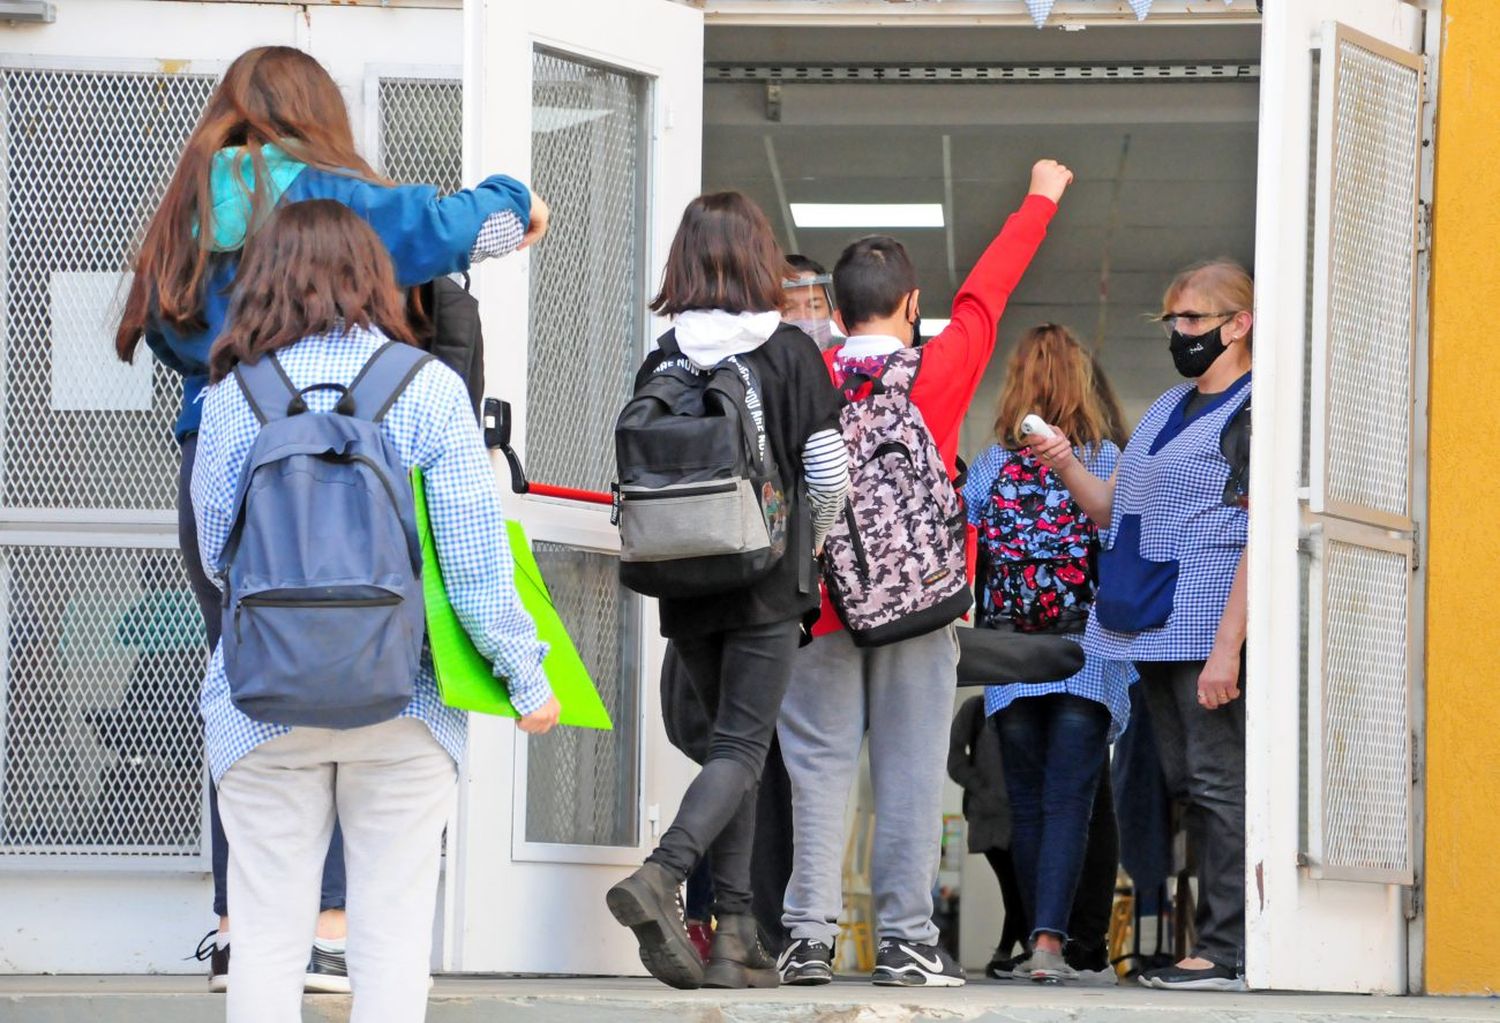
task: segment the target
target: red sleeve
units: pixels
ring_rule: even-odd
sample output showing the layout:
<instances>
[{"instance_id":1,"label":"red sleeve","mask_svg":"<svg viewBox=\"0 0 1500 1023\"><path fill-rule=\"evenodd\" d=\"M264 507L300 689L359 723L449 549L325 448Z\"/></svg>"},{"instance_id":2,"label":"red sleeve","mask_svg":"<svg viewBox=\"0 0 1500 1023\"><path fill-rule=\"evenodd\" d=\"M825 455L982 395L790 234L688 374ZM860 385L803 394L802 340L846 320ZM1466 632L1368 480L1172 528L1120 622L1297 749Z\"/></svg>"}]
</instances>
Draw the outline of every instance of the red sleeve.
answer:
<instances>
[{"instance_id":1,"label":"red sleeve","mask_svg":"<svg viewBox=\"0 0 1500 1023\"><path fill-rule=\"evenodd\" d=\"M975 265L954 298L949 326L923 347L923 361L912 396L932 432L951 474L954 469L959 428L996 347L998 321L1012 292L1032 260L1058 207L1052 200L1040 195L1028 195Z\"/></svg>"}]
</instances>

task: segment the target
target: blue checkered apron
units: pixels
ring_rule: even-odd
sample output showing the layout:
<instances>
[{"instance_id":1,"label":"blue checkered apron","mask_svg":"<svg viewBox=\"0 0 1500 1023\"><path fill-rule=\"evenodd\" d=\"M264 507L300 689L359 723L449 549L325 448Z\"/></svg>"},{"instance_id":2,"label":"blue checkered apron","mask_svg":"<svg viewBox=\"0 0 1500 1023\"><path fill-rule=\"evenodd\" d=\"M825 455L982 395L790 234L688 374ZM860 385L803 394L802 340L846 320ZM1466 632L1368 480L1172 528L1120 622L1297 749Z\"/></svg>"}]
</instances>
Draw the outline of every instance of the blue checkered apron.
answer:
<instances>
[{"instance_id":1,"label":"blue checkered apron","mask_svg":"<svg viewBox=\"0 0 1500 1023\"><path fill-rule=\"evenodd\" d=\"M1194 385L1180 385L1167 392L1148 411L1122 454L1117 474L1111 527L1100 563L1100 591L1084 637L1085 651L1096 657L1136 661L1192 661L1207 660L1247 538L1248 512L1225 504L1224 493L1231 467L1219 448L1223 431L1251 394L1248 373L1190 422L1183 423L1184 407Z\"/></svg>"}]
</instances>

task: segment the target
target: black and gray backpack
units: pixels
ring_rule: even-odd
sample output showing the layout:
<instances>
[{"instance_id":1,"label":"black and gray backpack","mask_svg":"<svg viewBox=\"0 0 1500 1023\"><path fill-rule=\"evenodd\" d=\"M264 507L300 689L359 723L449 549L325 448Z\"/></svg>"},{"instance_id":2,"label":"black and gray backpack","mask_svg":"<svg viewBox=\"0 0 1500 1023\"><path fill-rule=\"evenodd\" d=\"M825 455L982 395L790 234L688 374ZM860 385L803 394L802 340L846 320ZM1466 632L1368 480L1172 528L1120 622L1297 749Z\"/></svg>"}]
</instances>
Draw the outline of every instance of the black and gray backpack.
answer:
<instances>
[{"instance_id":1,"label":"black and gray backpack","mask_svg":"<svg viewBox=\"0 0 1500 1023\"><path fill-rule=\"evenodd\" d=\"M615 485L615 518L621 533L620 576L624 586L648 596L682 598L729 592L744 588L767 575L787 550L789 520L788 495L768 443L759 387L753 370L745 359L731 356L709 369L698 368L681 352L671 331L658 341L664 357L640 385L617 419L615 433L618 479Z\"/></svg>"}]
</instances>

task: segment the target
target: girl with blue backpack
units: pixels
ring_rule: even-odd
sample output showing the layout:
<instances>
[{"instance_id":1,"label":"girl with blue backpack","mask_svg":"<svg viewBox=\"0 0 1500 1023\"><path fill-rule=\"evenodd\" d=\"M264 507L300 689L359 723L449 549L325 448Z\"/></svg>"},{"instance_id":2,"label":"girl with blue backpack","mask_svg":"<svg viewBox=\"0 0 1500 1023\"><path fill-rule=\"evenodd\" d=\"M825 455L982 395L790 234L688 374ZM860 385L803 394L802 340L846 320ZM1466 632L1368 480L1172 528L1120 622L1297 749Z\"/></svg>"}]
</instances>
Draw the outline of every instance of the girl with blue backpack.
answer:
<instances>
[{"instance_id":1,"label":"girl with blue backpack","mask_svg":"<svg viewBox=\"0 0 1500 1023\"><path fill-rule=\"evenodd\" d=\"M218 594L199 561L189 483L192 477L211 348L225 328L230 297L246 248L276 209L308 199L327 198L349 207L373 228L393 262L397 284L408 288L530 244L544 234L550 217L546 204L516 180L497 174L476 186L441 198L433 185L395 185L374 171L357 151L347 109L336 82L314 58L293 47L275 46L250 49L233 61L209 99L144 235L115 339L118 358L130 362L143 339L158 362L182 377L183 397L174 432L182 451L178 491L179 541L185 567L205 620L210 649L219 641ZM306 973L308 990L348 991L343 952L344 870L337 827L327 857L318 932ZM199 957L211 960L210 987L221 992L227 987L229 922L226 877L228 852L214 790L210 792L215 911L220 927L200 947Z\"/></svg>"},{"instance_id":2,"label":"girl with blue backpack","mask_svg":"<svg viewBox=\"0 0 1500 1023\"><path fill-rule=\"evenodd\" d=\"M270 218L246 253L232 298L227 329L212 349L191 487L202 563L216 566L227 626L210 662L201 700L206 750L230 844L228 883L235 910L236 953L227 1018L269 1023L301 1019L302 970L313 927L320 870L337 809L344 828L349 890L349 964L356 1021L410 1021L424 1018L441 843L466 734L466 715L441 703L424 641L420 571L408 471L420 466L445 588L477 648L492 661L529 733L546 732L560 712L541 667L546 649L517 595L498 494L465 386L455 374L415 347L391 261L378 236L352 209L331 199L285 205Z\"/></svg>"},{"instance_id":3,"label":"girl with blue backpack","mask_svg":"<svg viewBox=\"0 0 1500 1023\"><path fill-rule=\"evenodd\" d=\"M1031 954L1012 968L1012 976L1048 982L1115 982L1103 946L1117 863L1115 820L1096 801L1113 799L1106 781L1110 744L1129 722L1129 687L1136 678L1129 662L1088 656L1080 673L1061 681L986 687L985 710L997 720L1013 823L1012 850L1023 902L1031 922ZM1124 439L1120 407L1096 362L1066 327L1046 323L1025 333L1011 356L995 422L996 443L973 461L964 493L970 521L976 526L986 568L977 625L1020 632L1067 635L1080 643L1096 593L1099 528L1074 499L1063 480L1040 461L1031 446L1042 436L1025 431L1037 415L1074 445L1075 456L1096 475L1110 475ZM1115 850L1116 865L1090 871L1105 885L1104 912L1075 913L1075 899L1094 906L1096 892L1079 890L1088 850L1094 844Z\"/></svg>"}]
</instances>

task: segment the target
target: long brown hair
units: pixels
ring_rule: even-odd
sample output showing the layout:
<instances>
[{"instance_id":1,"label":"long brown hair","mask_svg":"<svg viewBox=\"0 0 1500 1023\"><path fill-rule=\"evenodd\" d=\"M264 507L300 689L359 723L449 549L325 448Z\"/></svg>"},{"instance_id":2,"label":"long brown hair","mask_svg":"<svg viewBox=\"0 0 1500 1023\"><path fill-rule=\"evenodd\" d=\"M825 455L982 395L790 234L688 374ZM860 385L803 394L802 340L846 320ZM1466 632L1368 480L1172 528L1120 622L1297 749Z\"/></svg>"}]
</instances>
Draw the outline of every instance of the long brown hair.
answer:
<instances>
[{"instance_id":1,"label":"long brown hair","mask_svg":"<svg viewBox=\"0 0 1500 1023\"><path fill-rule=\"evenodd\" d=\"M311 56L293 47L271 46L250 49L234 60L216 87L186 145L161 202L146 229L115 340L118 358L130 361L152 314L177 331L186 332L203 329L203 288L215 236L210 178L216 152L227 147L243 147L253 168L254 186L248 223L255 231L274 206L267 187L269 175L262 147L275 143L296 160L327 170L343 171L373 181L383 181L357 152L344 100L329 73Z\"/></svg>"},{"instance_id":2,"label":"long brown hair","mask_svg":"<svg viewBox=\"0 0 1500 1023\"><path fill-rule=\"evenodd\" d=\"M393 340L416 344L390 257L375 231L353 211L335 200L320 199L292 203L277 210L258 235L240 268L228 315L228 326L215 344L209 358L210 380L217 383L239 362L256 362L261 356L344 324L379 330Z\"/></svg>"},{"instance_id":3,"label":"long brown hair","mask_svg":"<svg viewBox=\"0 0 1500 1023\"><path fill-rule=\"evenodd\" d=\"M780 310L784 303L783 281L787 264L764 212L749 198L736 190L702 195L689 202L671 245L661 288L649 307L659 315L672 316L692 309L718 309L733 313Z\"/></svg>"},{"instance_id":4,"label":"long brown hair","mask_svg":"<svg viewBox=\"0 0 1500 1023\"><path fill-rule=\"evenodd\" d=\"M1005 383L998 402L994 431L999 443L1013 450L1026 446L1020 430L1021 421L1033 412L1063 431L1075 444L1093 448L1107 439L1122 447L1126 441L1123 413L1113 390L1096 359L1067 327L1049 323L1032 328L1020 339L1008 362Z\"/></svg>"}]
</instances>

